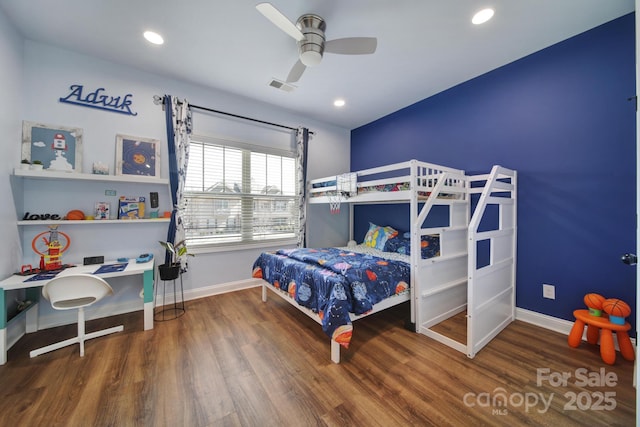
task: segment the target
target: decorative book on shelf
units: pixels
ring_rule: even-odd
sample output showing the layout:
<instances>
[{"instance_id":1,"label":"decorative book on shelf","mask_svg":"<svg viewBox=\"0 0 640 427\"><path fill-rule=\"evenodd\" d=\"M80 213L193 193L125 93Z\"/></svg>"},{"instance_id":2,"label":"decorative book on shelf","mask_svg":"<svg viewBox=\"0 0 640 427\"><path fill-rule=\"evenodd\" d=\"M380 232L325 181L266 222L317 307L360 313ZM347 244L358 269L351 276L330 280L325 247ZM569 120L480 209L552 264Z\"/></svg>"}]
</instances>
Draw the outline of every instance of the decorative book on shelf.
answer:
<instances>
[{"instance_id":1,"label":"decorative book on shelf","mask_svg":"<svg viewBox=\"0 0 640 427\"><path fill-rule=\"evenodd\" d=\"M132 219L140 219L144 218L145 201L145 197L133 197L121 196L119 200L118 218L123 220Z\"/></svg>"}]
</instances>

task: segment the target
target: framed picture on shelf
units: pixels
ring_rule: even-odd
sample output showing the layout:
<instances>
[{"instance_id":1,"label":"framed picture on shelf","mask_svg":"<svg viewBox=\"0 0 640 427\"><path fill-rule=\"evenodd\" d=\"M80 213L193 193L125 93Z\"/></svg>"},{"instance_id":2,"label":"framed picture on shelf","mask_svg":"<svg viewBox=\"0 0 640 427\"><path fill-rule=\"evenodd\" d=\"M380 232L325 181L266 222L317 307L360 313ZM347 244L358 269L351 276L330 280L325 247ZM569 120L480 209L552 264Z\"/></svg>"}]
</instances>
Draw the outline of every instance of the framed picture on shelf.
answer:
<instances>
[{"instance_id":1,"label":"framed picture on shelf","mask_svg":"<svg viewBox=\"0 0 640 427\"><path fill-rule=\"evenodd\" d=\"M96 202L95 207L95 219L98 220L106 220L110 219L110 203L108 202Z\"/></svg>"},{"instance_id":2,"label":"framed picture on shelf","mask_svg":"<svg viewBox=\"0 0 640 427\"><path fill-rule=\"evenodd\" d=\"M30 160L31 162L38 161L42 162L43 169L72 172L82 172L82 143L83 129L77 128L45 124L27 121L23 121L22 148L22 159Z\"/></svg>"},{"instance_id":3,"label":"framed picture on shelf","mask_svg":"<svg viewBox=\"0 0 640 427\"><path fill-rule=\"evenodd\" d=\"M160 141L156 139L130 136L117 134L116 137L116 160L115 175L132 175L156 177L160 178Z\"/></svg>"}]
</instances>

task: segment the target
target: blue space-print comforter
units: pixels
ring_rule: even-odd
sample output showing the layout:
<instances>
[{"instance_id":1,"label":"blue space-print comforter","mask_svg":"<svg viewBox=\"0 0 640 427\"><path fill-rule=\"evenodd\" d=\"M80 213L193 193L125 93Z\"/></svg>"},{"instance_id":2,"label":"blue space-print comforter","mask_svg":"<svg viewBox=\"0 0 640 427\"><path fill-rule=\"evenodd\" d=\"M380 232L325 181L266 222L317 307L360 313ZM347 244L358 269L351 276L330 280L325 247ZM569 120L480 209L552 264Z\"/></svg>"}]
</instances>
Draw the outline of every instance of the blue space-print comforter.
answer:
<instances>
[{"instance_id":1,"label":"blue space-print comforter","mask_svg":"<svg viewBox=\"0 0 640 427\"><path fill-rule=\"evenodd\" d=\"M284 249L273 252L263 252L253 265L253 277L264 279L275 287L287 293L299 304L310 309L318 314L322 320L322 326L325 333L343 346L348 347L353 332L349 312L358 315L366 313L372 309L373 305L393 295L401 293L408 289L410 281L410 265L400 261L393 261L340 248L304 249Z\"/></svg>"}]
</instances>

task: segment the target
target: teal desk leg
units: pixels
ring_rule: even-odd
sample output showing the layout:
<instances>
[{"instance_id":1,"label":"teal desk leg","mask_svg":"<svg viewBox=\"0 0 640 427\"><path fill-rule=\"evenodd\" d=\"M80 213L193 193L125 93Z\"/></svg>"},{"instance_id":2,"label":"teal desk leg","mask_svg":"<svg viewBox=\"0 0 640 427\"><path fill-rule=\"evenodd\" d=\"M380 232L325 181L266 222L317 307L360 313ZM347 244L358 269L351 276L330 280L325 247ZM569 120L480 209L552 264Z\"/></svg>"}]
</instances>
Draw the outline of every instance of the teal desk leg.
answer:
<instances>
[{"instance_id":1,"label":"teal desk leg","mask_svg":"<svg viewBox=\"0 0 640 427\"><path fill-rule=\"evenodd\" d=\"M7 325L7 312L5 292L4 288L0 288L0 365L6 364L7 360L7 333L6 329Z\"/></svg>"},{"instance_id":2,"label":"teal desk leg","mask_svg":"<svg viewBox=\"0 0 640 427\"><path fill-rule=\"evenodd\" d=\"M153 329L154 325L153 314L154 306L154 293L153 289L154 281L154 269L144 271L143 276L143 289L144 311L144 330L148 330Z\"/></svg>"}]
</instances>

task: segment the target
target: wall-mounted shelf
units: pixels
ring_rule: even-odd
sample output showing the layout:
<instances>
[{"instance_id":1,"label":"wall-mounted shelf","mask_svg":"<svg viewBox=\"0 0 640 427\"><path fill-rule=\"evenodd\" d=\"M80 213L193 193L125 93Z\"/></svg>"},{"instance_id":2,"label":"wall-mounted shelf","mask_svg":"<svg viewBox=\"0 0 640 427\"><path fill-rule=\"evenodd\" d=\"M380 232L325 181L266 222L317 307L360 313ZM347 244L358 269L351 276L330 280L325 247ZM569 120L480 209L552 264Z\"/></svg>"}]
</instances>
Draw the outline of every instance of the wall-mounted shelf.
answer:
<instances>
[{"instance_id":1,"label":"wall-mounted shelf","mask_svg":"<svg viewBox=\"0 0 640 427\"><path fill-rule=\"evenodd\" d=\"M170 222L170 218L150 218L126 220L115 219L101 220L29 220L21 219L26 212L48 212L57 213L60 217L73 206L77 206L77 201L86 200L88 192L93 192L90 197L97 201L102 200L109 202L117 215L117 200L115 194L116 187L121 194L126 194L127 188L135 188L134 194L149 191L149 187L164 187L163 194L169 187L169 180L154 177L131 175L108 175L46 170L30 170L15 168L12 175L20 185L15 195L16 205L16 213L18 217L17 225L26 227L35 226L62 225L121 225L125 226L135 224L143 226L154 223L158 224ZM103 183L115 192L111 200L107 196L95 195L104 192ZM87 212L92 212L86 205L79 209ZM167 208L159 207L156 211L162 211ZM27 188L27 182L32 184Z\"/></svg>"},{"instance_id":2,"label":"wall-mounted shelf","mask_svg":"<svg viewBox=\"0 0 640 427\"><path fill-rule=\"evenodd\" d=\"M59 231L73 241L63 259L77 262L88 255L103 255L108 259L115 259L125 254L129 256L142 253L151 253L160 246L156 242L166 240L170 219L163 216L165 212L171 210L171 203L169 179L156 177L129 175L111 175L45 170L26 170L18 166L11 173L10 180L16 217L16 226L21 243L23 264L38 264L40 258L33 248L35 238L50 227L59 226ZM116 219L120 197L145 197L145 219ZM71 210L79 210L88 215L95 215L97 203L109 203L110 219L74 220L50 219L53 214L62 219ZM151 193L158 193L158 205L150 208ZM148 218L156 213L161 218ZM26 218L44 218L50 218L45 220Z\"/></svg>"},{"instance_id":3,"label":"wall-mounted shelf","mask_svg":"<svg viewBox=\"0 0 640 427\"><path fill-rule=\"evenodd\" d=\"M170 218L154 218L151 219L116 220L118 219L110 220L23 220L16 222L20 226L52 225L74 225L78 224L87 225L112 224L131 224L152 223L166 223L170 222Z\"/></svg>"},{"instance_id":4,"label":"wall-mounted shelf","mask_svg":"<svg viewBox=\"0 0 640 427\"><path fill-rule=\"evenodd\" d=\"M43 170L42 171L15 169L14 170L14 176L35 179L44 179L48 180L53 179L63 180L109 182L133 183L150 184L155 184L168 185L170 180L166 179L145 176L127 175L109 175L91 174L71 172Z\"/></svg>"}]
</instances>

